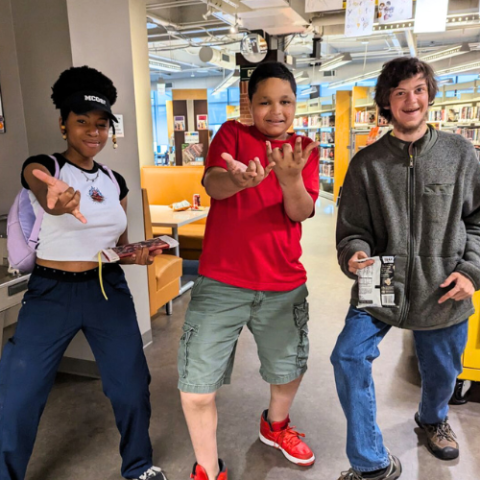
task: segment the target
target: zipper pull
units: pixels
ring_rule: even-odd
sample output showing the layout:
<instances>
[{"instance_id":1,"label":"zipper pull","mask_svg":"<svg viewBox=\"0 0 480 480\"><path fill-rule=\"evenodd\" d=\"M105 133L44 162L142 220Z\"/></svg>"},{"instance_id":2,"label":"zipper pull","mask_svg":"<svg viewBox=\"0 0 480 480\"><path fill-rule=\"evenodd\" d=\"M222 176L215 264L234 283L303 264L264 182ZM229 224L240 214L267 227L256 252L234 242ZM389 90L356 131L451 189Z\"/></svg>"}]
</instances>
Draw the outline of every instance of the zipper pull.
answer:
<instances>
[{"instance_id":1,"label":"zipper pull","mask_svg":"<svg viewBox=\"0 0 480 480\"><path fill-rule=\"evenodd\" d=\"M414 159L413 155L410 155L410 160L409 167L412 168L414 167Z\"/></svg>"}]
</instances>

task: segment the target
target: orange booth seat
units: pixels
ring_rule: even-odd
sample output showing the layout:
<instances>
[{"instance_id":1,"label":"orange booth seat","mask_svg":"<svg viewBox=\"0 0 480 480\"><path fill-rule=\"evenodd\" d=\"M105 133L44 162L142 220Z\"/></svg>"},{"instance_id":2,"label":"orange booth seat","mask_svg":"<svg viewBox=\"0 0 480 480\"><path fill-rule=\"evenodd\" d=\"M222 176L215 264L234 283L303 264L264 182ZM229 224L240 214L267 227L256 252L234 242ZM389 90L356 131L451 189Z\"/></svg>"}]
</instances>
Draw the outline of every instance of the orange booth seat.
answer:
<instances>
[{"instance_id":1,"label":"orange booth seat","mask_svg":"<svg viewBox=\"0 0 480 480\"><path fill-rule=\"evenodd\" d=\"M186 199L192 204L194 194L200 194L202 206L210 206L210 198L207 194L201 182L204 171L204 166L144 166L141 170L141 179L142 187L147 191L149 203L153 205L169 205ZM205 231L206 219L202 219L179 228L180 256L185 259L196 260L200 257ZM154 236L165 235L171 235L171 228L153 227Z\"/></svg>"},{"instance_id":2,"label":"orange booth seat","mask_svg":"<svg viewBox=\"0 0 480 480\"><path fill-rule=\"evenodd\" d=\"M174 255L163 253L154 257L153 264L147 266L148 281L149 289L150 316L154 316L162 306L166 305L166 311L167 315L172 315L172 300L179 295L180 283L180 279L182 275L182 259ZM153 238L153 236L148 198L146 190L142 188L142 196L144 215L145 240Z\"/></svg>"}]
</instances>

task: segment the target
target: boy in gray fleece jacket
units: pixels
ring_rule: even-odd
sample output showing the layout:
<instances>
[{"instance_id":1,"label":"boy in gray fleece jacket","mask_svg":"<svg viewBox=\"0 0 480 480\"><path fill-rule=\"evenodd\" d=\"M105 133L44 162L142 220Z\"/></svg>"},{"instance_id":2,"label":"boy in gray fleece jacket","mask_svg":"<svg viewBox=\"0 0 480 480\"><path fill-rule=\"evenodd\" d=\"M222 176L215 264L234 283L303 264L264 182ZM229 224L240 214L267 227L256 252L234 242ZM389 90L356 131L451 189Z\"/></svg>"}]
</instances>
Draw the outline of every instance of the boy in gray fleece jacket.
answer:
<instances>
[{"instance_id":1,"label":"boy in gray fleece jacket","mask_svg":"<svg viewBox=\"0 0 480 480\"><path fill-rule=\"evenodd\" d=\"M438 131L427 125L428 107L433 103L438 89L431 66L417 59L404 57L386 63L377 82L375 100L382 115L393 124L393 131L357 154L351 162L345 181L338 214L337 233L338 260L343 272L350 278L357 280L357 272L373 264L368 258L375 256L394 256L394 306L358 308L358 281L354 284L346 322L332 355L338 394L347 419L347 454L352 468L340 476L339 480L396 480L401 474L401 462L386 450L376 419L376 406L371 364L379 354L378 345L392 326L413 330L422 381L421 401L415 420L425 432L429 449L438 459L449 460L459 457L459 446L447 421L448 405L457 377L462 372L461 357L467 340L467 319L474 312L471 297L480 287L480 167L473 147L464 137Z\"/></svg>"}]
</instances>

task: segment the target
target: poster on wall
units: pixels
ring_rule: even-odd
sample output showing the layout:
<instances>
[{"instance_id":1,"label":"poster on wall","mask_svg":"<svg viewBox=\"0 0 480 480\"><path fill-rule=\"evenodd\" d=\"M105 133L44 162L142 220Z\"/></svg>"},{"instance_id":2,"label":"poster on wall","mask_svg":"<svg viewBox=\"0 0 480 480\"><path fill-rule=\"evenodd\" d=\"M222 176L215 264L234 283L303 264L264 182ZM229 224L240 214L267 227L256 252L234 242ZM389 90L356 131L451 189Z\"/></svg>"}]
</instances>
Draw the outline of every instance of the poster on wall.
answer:
<instances>
[{"instance_id":1,"label":"poster on wall","mask_svg":"<svg viewBox=\"0 0 480 480\"><path fill-rule=\"evenodd\" d=\"M375 14L375 0L347 0L345 24L345 37L355 37L369 35L373 33L373 25Z\"/></svg>"},{"instance_id":2,"label":"poster on wall","mask_svg":"<svg viewBox=\"0 0 480 480\"><path fill-rule=\"evenodd\" d=\"M427 33L442 32L446 31L446 24L448 9L448 0L417 0L416 5L414 33Z\"/></svg>"},{"instance_id":3,"label":"poster on wall","mask_svg":"<svg viewBox=\"0 0 480 480\"><path fill-rule=\"evenodd\" d=\"M198 143L194 144L190 144L184 143L182 146L182 163L185 167L185 165L203 165L204 160L203 155L203 144Z\"/></svg>"},{"instance_id":4,"label":"poster on wall","mask_svg":"<svg viewBox=\"0 0 480 480\"><path fill-rule=\"evenodd\" d=\"M197 130L207 130L208 128L208 115L204 114L200 115L197 115Z\"/></svg>"},{"instance_id":5,"label":"poster on wall","mask_svg":"<svg viewBox=\"0 0 480 480\"><path fill-rule=\"evenodd\" d=\"M123 114L114 113L115 117L117 118L118 122L114 124L115 128L115 133L117 138L122 138L125 136L124 133L124 129ZM112 129L110 129L109 132L109 137L112 137L113 133Z\"/></svg>"},{"instance_id":6,"label":"poster on wall","mask_svg":"<svg viewBox=\"0 0 480 480\"><path fill-rule=\"evenodd\" d=\"M174 130L177 131L185 131L185 116L174 116Z\"/></svg>"},{"instance_id":7,"label":"poster on wall","mask_svg":"<svg viewBox=\"0 0 480 480\"><path fill-rule=\"evenodd\" d=\"M316 12L321 12L335 10L341 10L343 7L343 0L305 0L305 13Z\"/></svg>"},{"instance_id":8,"label":"poster on wall","mask_svg":"<svg viewBox=\"0 0 480 480\"><path fill-rule=\"evenodd\" d=\"M378 5L377 16L379 24L384 24L388 22L398 21L411 19L413 15L413 0L379 0Z\"/></svg>"},{"instance_id":9,"label":"poster on wall","mask_svg":"<svg viewBox=\"0 0 480 480\"><path fill-rule=\"evenodd\" d=\"M1 87L0 90L0 134L5 133L5 124L3 108L1 91Z\"/></svg>"},{"instance_id":10,"label":"poster on wall","mask_svg":"<svg viewBox=\"0 0 480 480\"><path fill-rule=\"evenodd\" d=\"M199 132L195 132L185 132L185 143L188 144L195 144L199 143Z\"/></svg>"}]
</instances>

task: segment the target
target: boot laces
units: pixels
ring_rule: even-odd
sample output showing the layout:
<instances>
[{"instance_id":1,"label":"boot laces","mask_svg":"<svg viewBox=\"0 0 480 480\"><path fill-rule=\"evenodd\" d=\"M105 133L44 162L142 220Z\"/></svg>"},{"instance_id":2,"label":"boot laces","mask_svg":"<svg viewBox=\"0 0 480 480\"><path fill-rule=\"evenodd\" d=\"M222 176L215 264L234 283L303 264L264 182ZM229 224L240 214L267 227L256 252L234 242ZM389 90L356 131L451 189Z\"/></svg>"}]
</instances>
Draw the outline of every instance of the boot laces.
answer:
<instances>
[{"instance_id":1,"label":"boot laces","mask_svg":"<svg viewBox=\"0 0 480 480\"><path fill-rule=\"evenodd\" d=\"M436 436L440 439L444 439L448 441L455 441L456 437L448 422L446 420L441 423L437 424L435 427L435 432Z\"/></svg>"},{"instance_id":2,"label":"boot laces","mask_svg":"<svg viewBox=\"0 0 480 480\"><path fill-rule=\"evenodd\" d=\"M287 428L282 431L281 434L280 438L283 444L284 441L287 445L296 445L301 442L302 442L299 437L305 437L305 434L297 432L295 429L297 427L293 426L287 426Z\"/></svg>"},{"instance_id":3,"label":"boot laces","mask_svg":"<svg viewBox=\"0 0 480 480\"><path fill-rule=\"evenodd\" d=\"M347 471L341 472L341 476L339 480L364 480L360 473L357 472L352 468Z\"/></svg>"},{"instance_id":4,"label":"boot laces","mask_svg":"<svg viewBox=\"0 0 480 480\"><path fill-rule=\"evenodd\" d=\"M158 472L156 472L152 469L148 469L148 470L141 475L140 474L139 480L148 480L156 477Z\"/></svg>"}]
</instances>

